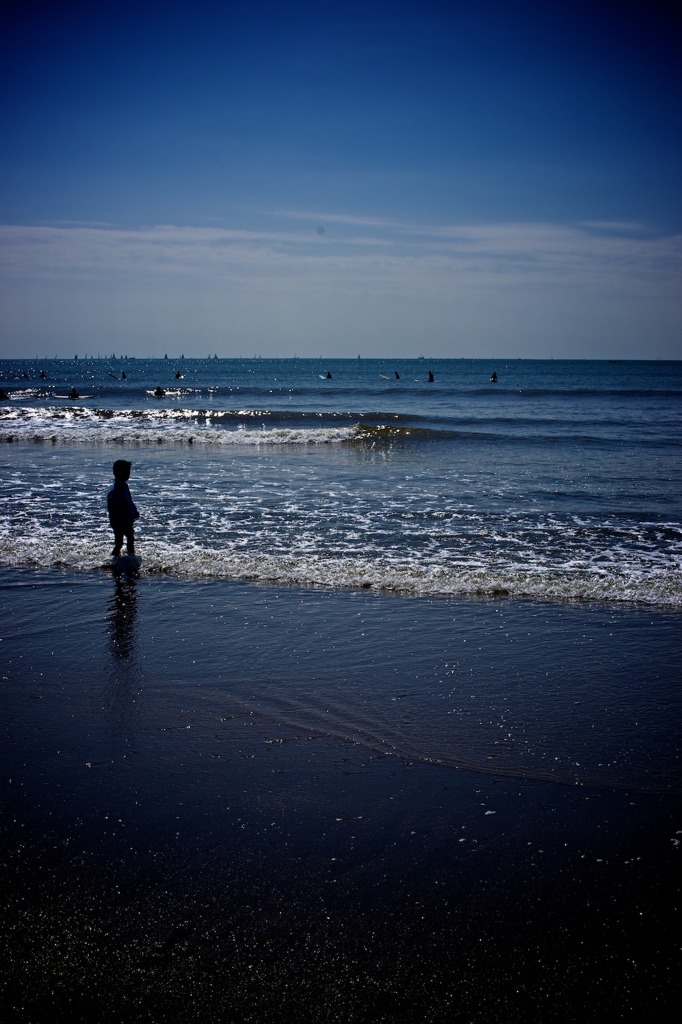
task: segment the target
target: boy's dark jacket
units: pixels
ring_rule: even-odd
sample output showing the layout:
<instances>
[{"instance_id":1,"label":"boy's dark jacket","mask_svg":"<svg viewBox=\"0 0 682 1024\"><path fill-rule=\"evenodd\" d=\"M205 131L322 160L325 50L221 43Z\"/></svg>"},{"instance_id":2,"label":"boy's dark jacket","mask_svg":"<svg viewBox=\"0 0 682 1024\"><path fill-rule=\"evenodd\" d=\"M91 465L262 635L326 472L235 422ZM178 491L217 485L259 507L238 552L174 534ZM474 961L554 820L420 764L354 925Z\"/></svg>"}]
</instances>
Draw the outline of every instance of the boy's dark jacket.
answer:
<instances>
[{"instance_id":1,"label":"boy's dark jacket","mask_svg":"<svg viewBox=\"0 0 682 1024\"><path fill-rule=\"evenodd\" d=\"M140 516L131 496L128 485L125 481L116 480L107 493L107 506L110 523L112 527L128 527Z\"/></svg>"}]
</instances>

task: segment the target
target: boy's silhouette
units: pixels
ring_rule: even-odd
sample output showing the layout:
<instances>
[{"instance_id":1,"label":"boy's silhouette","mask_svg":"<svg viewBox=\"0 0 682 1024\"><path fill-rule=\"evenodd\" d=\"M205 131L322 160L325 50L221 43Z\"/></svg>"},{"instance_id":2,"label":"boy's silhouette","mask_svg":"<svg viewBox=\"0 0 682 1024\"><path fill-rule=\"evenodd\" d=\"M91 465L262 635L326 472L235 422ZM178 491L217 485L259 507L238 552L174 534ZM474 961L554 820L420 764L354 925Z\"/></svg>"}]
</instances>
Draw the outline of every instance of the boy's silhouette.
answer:
<instances>
[{"instance_id":1,"label":"boy's silhouette","mask_svg":"<svg viewBox=\"0 0 682 1024\"><path fill-rule=\"evenodd\" d=\"M140 517L138 511L132 499L127 482L130 476L131 463L125 460L117 460L113 465L114 483L107 493L107 506L110 524L114 532L114 547L111 554L115 557L119 557L124 537L126 538L128 555L134 555L135 549L133 522Z\"/></svg>"}]
</instances>

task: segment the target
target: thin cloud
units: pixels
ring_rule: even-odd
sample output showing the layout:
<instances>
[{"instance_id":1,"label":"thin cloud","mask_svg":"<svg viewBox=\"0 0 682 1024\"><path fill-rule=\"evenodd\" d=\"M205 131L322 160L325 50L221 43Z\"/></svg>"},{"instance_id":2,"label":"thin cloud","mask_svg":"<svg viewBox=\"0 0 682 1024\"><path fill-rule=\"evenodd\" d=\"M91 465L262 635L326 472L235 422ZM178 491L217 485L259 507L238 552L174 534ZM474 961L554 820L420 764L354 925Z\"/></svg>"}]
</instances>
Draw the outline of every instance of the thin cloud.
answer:
<instances>
[{"instance_id":1,"label":"thin cloud","mask_svg":"<svg viewBox=\"0 0 682 1024\"><path fill-rule=\"evenodd\" d=\"M581 225L509 224L426 227L405 226L391 241L368 232L341 240L304 233L164 225L139 229L104 228L92 226L0 226L0 260L6 275L63 277L128 271L135 274L252 273L292 274L313 268L349 274L354 266L360 275L393 273L399 281L406 269L421 276L448 274L516 279L560 274L593 280L620 273L624 279L678 279L682 265L682 236L644 237L622 232L595 233Z\"/></svg>"},{"instance_id":2,"label":"thin cloud","mask_svg":"<svg viewBox=\"0 0 682 1024\"><path fill-rule=\"evenodd\" d=\"M601 232L623 234L629 234L636 237L654 234L653 230L647 225L638 222L616 221L583 221L580 226L590 230Z\"/></svg>"},{"instance_id":3,"label":"thin cloud","mask_svg":"<svg viewBox=\"0 0 682 1024\"><path fill-rule=\"evenodd\" d=\"M361 227L395 229L404 229L400 222L387 219L366 216L325 212L316 213L307 211L283 210L274 211L273 215L277 217L307 222L311 221L321 225L327 224L346 225L354 227Z\"/></svg>"}]
</instances>

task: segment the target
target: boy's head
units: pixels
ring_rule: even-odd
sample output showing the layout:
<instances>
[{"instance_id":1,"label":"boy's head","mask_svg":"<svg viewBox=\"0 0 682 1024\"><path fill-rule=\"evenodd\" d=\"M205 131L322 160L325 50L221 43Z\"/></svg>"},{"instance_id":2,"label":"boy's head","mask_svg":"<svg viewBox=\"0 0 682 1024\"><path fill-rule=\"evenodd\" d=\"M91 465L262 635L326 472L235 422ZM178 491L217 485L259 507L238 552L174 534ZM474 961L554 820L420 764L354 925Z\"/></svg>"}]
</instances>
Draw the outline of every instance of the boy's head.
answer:
<instances>
[{"instance_id":1,"label":"boy's head","mask_svg":"<svg viewBox=\"0 0 682 1024\"><path fill-rule=\"evenodd\" d=\"M126 481L130 478L131 463L125 460L117 460L113 465L113 475L117 480Z\"/></svg>"}]
</instances>

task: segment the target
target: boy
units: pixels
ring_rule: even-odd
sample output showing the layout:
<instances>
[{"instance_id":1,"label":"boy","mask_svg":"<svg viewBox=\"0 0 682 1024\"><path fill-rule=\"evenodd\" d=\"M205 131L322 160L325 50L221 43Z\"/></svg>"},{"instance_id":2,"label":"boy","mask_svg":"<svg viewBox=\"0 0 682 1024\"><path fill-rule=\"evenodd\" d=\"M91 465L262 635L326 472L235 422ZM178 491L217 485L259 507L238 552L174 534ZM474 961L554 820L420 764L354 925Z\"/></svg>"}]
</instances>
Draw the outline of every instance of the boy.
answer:
<instances>
[{"instance_id":1,"label":"boy","mask_svg":"<svg viewBox=\"0 0 682 1024\"><path fill-rule=\"evenodd\" d=\"M133 522L139 518L139 513L132 499L127 482L130 476L131 463L124 460L117 460L113 465L114 483L107 493L107 506L110 523L114 532L114 547L111 554L117 558L120 554L124 536L127 542L127 554L133 556L135 552Z\"/></svg>"}]
</instances>

